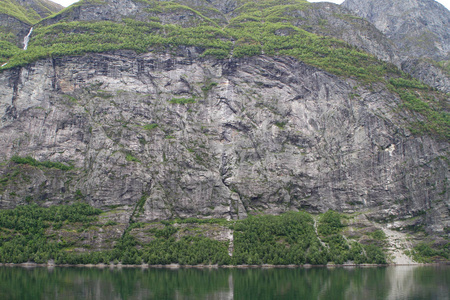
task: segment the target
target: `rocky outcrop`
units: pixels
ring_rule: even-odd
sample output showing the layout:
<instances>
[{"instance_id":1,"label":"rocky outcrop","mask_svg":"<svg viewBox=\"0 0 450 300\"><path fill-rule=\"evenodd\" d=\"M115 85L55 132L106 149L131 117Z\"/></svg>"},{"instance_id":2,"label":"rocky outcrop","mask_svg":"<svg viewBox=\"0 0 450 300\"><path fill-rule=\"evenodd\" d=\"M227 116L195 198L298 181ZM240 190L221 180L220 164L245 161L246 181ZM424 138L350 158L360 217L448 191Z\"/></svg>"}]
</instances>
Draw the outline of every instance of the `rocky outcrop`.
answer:
<instances>
[{"instance_id":1,"label":"rocky outcrop","mask_svg":"<svg viewBox=\"0 0 450 300\"><path fill-rule=\"evenodd\" d=\"M414 77L429 85L438 89L446 93L450 93L450 77L448 73L431 61L424 60L408 59L403 61L401 65L401 69L410 74Z\"/></svg>"},{"instance_id":2,"label":"rocky outcrop","mask_svg":"<svg viewBox=\"0 0 450 300\"><path fill-rule=\"evenodd\" d=\"M3 71L0 75L1 155L0 178L0 208L11 208L30 200L45 205L70 202L81 199L97 207L123 207L123 218L148 221L179 217L243 218L250 214L262 212L277 214L285 211L301 209L316 213L332 209L344 212L364 211L370 219L382 221L416 218L430 232L444 234L444 229L450 227L448 189L448 141L436 140L429 136L413 136L408 130L411 113L399 107L401 100L379 83L365 88L350 80L344 80L291 58L261 56L243 59L220 60L199 58L195 48L181 48L177 55L147 53L139 55L126 51L42 60L24 67ZM19 165L8 160L14 155L23 156L30 155L40 161L56 161L75 166L70 170Z\"/></svg>"},{"instance_id":3,"label":"rocky outcrop","mask_svg":"<svg viewBox=\"0 0 450 300\"><path fill-rule=\"evenodd\" d=\"M361 0L347 0L341 5L351 10L355 14L368 20L396 45L395 51L401 59L392 62L401 67L403 71L431 86L445 92L450 91L450 80L449 75L429 60L441 61L450 59L450 34L448 29L450 25L450 13L444 6L433 0L415 0L401 1L385 0L381 1ZM372 49L367 49L369 53L374 53Z\"/></svg>"},{"instance_id":4,"label":"rocky outcrop","mask_svg":"<svg viewBox=\"0 0 450 300\"><path fill-rule=\"evenodd\" d=\"M328 36L340 39L364 51L372 54L381 60L387 61L399 65L400 60L396 52L396 46L384 35L368 21L352 14L352 12L344 7L330 3L313 3L306 9L289 11L287 15L294 18L293 24L306 30L314 33L320 35Z\"/></svg>"},{"instance_id":5,"label":"rocky outcrop","mask_svg":"<svg viewBox=\"0 0 450 300\"><path fill-rule=\"evenodd\" d=\"M450 33L448 29L450 26L450 12L441 4L433 0L406 0L402 1L390 0L375 1L367 0L346 0L342 5L374 24L379 30L388 36L396 45L403 55L413 58L422 58L426 57L436 60L446 60L450 59Z\"/></svg>"},{"instance_id":6,"label":"rocky outcrop","mask_svg":"<svg viewBox=\"0 0 450 300\"><path fill-rule=\"evenodd\" d=\"M147 2L128 0L108 0L100 2L93 1L78 3L71 6L63 12L53 17L40 22L41 25L47 25L54 24L63 20L66 22L75 21L107 21L120 22L127 18L131 18L137 21L147 22L152 21L160 22L163 24L176 24L185 27L192 27L206 22L210 25L215 25L214 21L223 24L226 22L225 16L217 10L208 10L204 6L201 12L184 5L176 3L161 1L156 2L152 4Z\"/></svg>"}]
</instances>

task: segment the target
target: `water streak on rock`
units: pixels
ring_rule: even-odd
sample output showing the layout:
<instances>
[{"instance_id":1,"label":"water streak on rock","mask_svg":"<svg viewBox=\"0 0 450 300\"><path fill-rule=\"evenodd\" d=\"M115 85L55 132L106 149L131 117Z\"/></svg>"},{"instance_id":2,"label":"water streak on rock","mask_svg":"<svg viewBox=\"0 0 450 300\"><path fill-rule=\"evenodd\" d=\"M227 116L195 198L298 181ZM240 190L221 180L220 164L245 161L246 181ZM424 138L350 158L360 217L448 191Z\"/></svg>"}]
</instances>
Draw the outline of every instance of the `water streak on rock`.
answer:
<instances>
[{"instance_id":1,"label":"water streak on rock","mask_svg":"<svg viewBox=\"0 0 450 300\"><path fill-rule=\"evenodd\" d=\"M31 27L29 33L28 32L27 36L25 36L23 44L24 44L24 46L23 50L27 50L28 47L29 39L33 31L33 27Z\"/></svg>"}]
</instances>

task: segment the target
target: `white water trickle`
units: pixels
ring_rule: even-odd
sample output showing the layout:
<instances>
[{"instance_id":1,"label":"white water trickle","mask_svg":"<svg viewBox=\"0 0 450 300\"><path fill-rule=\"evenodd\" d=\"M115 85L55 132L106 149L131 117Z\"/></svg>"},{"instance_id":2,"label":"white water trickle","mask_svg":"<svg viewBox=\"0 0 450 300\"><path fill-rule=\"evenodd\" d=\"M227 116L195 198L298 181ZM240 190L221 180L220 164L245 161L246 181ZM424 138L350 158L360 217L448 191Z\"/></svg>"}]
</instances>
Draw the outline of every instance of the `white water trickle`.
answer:
<instances>
[{"instance_id":1,"label":"white water trickle","mask_svg":"<svg viewBox=\"0 0 450 300\"><path fill-rule=\"evenodd\" d=\"M27 36L25 36L23 44L24 44L24 46L23 50L27 50L29 39L33 31L33 27L31 27L29 32Z\"/></svg>"}]
</instances>

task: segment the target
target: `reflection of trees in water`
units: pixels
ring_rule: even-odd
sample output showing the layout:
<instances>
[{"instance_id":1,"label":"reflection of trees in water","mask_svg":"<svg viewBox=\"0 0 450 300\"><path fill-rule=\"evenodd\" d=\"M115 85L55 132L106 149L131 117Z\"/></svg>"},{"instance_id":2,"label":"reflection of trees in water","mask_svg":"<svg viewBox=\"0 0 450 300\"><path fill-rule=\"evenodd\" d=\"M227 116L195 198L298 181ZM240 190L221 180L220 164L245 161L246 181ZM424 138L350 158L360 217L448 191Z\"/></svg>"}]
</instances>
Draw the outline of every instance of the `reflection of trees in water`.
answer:
<instances>
[{"instance_id":1,"label":"reflection of trees in water","mask_svg":"<svg viewBox=\"0 0 450 300\"><path fill-rule=\"evenodd\" d=\"M235 270L243 273L235 277L235 299L365 299L374 299L374 297L361 297L371 284L375 285L380 273L384 272L383 269L337 268L313 268L309 269L279 269L257 270ZM384 296L385 291L381 290L371 296L380 297ZM256 287L254 290L248 287Z\"/></svg>"},{"instance_id":2,"label":"reflection of trees in water","mask_svg":"<svg viewBox=\"0 0 450 300\"><path fill-rule=\"evenodd\" d=\"M43 299L62 299L66 300L75 299L118 299L122 300L129 299L201 299L220 291L229 291L230 286L230 270L188 269L177 270L165 269L134 269L60 268L51 269L39 268L26 269L22 268L0 268L0 299L9 299L32 300ZM233 299L228 297L222 299Z\"/></svg>"},{"instance_id":3,"label":"reflection of trees in water","mask_svg":"<svg viewBox=\"0 0 450 300\"><path fill-rule=\"evenodd\" d=\"M358 268L264 269L122 269L56 268L52 269L40 268L27 269L2 267L0 271L0 299L62 299L66 300L77 299L115 299L119 300L138 299L212 299L216 300L247 299L389 299L410 298L433 299L446 299L449 295L450 267L399 267L377 268Z\"/></svg>"}]
</instances>

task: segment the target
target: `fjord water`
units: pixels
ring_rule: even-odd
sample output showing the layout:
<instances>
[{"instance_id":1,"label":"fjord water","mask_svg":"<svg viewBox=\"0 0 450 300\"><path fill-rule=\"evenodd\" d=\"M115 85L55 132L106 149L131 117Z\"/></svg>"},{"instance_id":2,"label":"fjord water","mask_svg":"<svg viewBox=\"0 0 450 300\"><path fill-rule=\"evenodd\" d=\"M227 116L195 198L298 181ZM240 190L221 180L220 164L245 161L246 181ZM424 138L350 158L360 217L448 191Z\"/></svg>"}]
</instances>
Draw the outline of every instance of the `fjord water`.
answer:
<instances>
[{"instance_id":1,"label":"fjord water","mask_svg":"<svg viewBox=\"0 0 450 300\"><path fill-rule=\"evenodd\" d=\"M34 299L87 299L202 299L354 299L450 299L450 266L406 266L400 267L356 268L266 269L145 269L136 268L126 269L68 268L26 268L0 267L0 299Z\"/></svg>"}]
</instances>

